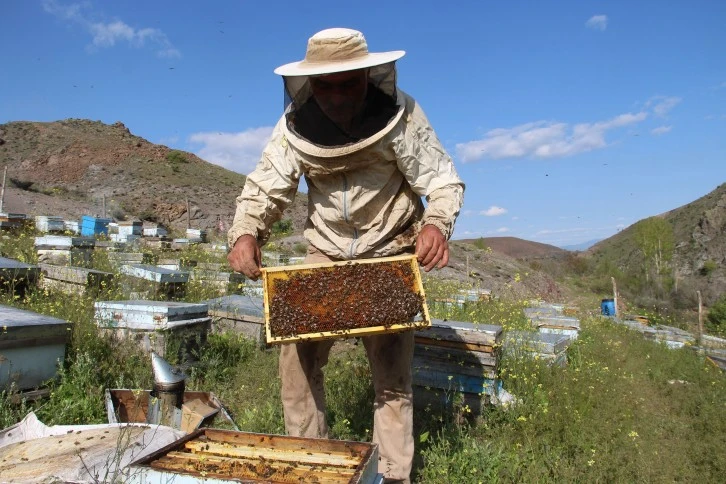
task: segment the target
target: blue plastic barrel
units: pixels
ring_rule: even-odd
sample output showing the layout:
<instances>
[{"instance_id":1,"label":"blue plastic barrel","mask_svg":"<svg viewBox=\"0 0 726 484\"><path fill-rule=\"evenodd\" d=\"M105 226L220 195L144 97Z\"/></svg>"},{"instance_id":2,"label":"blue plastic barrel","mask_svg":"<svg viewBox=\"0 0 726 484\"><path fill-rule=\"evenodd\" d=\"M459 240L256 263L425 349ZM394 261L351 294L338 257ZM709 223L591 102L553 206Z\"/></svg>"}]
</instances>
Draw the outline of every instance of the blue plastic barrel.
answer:
<instances>
[{"instance_id":1,"label":"blue plastic barrel","mask_svg":"<svg viewBox=\"0 0 726 484\"><path fill-rule=\"evenodd\" d=\"M605 316L615 316L615 306L614 299L602 299L601 304L601 314Z\"/></svg>"}]
</instances>

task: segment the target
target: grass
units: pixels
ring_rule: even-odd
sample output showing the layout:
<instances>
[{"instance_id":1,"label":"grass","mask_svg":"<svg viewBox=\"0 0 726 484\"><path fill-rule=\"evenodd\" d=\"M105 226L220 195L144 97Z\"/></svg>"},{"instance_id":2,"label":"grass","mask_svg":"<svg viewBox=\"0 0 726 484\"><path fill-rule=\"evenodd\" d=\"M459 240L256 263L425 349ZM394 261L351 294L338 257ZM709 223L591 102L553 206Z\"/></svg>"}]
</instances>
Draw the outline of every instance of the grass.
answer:
<instances>
[{"instance_id":1,"label":"grass","mask_svg":"<svg viewBox=\"0 0 726 484\"><path fill-rule=\"evenodd\" d=\"M500 375L505 389L515 395L519 403L508 408L486 407L480 415L474 415L457 395L451 395L455 403L446 413L427 407L416 407L416 449L414 481L426 483L529 482L653 482L676 481L721 482L726 472L726 418L726 377L690 349L670 350L604 318L582 315L580 338L568 348L568 365L564 368L550 367L540 361L505 355L500 362ZM20 298L4 293L0 302L73 322L71 343L57 379L49 383L50 396L40 401L13 403L13 390L0 393L0 428L16 423L32 409L45 424L90 424L107 422L103 393L106 388L151 388L150 360L133 344L109 340L97 331L93 318L93 298L62 296L34 288ZM278 349L262 350L243 337L232 333L210 334L206 345L199 350L197 363L188 369L187 389L214 392L227 407L238 426L246 432L285 433L277 371ZM371 439L373 391L363 345L337 344L325 370L329 425L333 437L365 441ZM522 312L528 302L495 300L456 305L433 302L430 307L433 317L501 325L506 329L525 329L529 325ZM2 239L2 254L32 261L32 236L17 236L14 240ZM431 297L455 294L461 287L426 278L426 291ZM198 301L209 296L202 287L187 292L185 300ZM190 251L184 257L212 262L222 257ZM97 299L123 297L113 287Z\"/></svg>"}]
</instances>

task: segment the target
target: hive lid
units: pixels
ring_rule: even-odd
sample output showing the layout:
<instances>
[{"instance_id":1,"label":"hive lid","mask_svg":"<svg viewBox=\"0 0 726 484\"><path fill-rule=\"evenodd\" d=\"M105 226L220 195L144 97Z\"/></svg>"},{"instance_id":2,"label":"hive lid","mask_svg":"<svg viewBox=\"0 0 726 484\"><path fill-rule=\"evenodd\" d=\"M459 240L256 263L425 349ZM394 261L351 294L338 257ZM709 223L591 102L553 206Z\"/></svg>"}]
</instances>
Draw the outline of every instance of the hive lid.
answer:
<instances>
[{"instance_id":1,"label":"hive lid","mask_svg":"<svg viewBox=\"0 0 726 484\"><path fill-rule=\"evenodd\" d=\"M249 295L231 295L205 301L209 306L210 313L230 313L234 315L260 317L261 319L264 315L264 305L262 297Z\"/></svg>"},{"instance_id":2,"label":"hive lid","mask_svg":"<svg viewBox=\"0 0 726 484\"><path fill-rule=\"evenodd\" d=\"M0 269L24 269L22 270L31 269L37 269L37 267L32 265L27 264L10 258L0 257Z\"/></svg>"},{"instance_id":3,"label":"hive lid","mask_svg":"<svg viewBox=\"0 0 726 484\"><path fill-rule=\"evenodd\" d=\"M8 306L0 305L0 339L7 332L14 328L33 326L57 326L63 329L62 327L70 324L68 321L44 315L31 311L23 310Z\"/></svg>"}]
</instances>

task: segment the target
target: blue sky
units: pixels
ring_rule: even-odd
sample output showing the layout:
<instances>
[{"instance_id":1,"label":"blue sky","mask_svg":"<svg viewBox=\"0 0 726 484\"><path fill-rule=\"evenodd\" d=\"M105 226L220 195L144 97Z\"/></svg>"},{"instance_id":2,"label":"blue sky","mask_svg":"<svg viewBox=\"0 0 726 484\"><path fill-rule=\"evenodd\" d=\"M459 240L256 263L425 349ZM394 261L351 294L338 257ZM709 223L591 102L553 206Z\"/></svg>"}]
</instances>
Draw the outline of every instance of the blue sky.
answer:
<instances>
[{"instance_id":1,"label":"blue sky","mask_svg":"<svg viewBox=\"0 0 726 484\"><path fill-rule=\"evenodd\" d=\"M638 220L681 206L708 193L726 180L726 6L723 0L683 2L645 1L559 1L383 2L123 1L8 0L0 19L0 45L5 46L0 79L0 123L18 120L50 121L72 117L123 123L135 134L157 143L194 152L206 160L246 174L253 168L283 106L282 82L272 71L276 66L303 58L308 37L328 27L352 27L365 33L371 51L406 50L406 56L398 62L399 86L419 100L468 187L454 237L513 236L560 246L608 237Z\"/></svg>"}]
</instances>

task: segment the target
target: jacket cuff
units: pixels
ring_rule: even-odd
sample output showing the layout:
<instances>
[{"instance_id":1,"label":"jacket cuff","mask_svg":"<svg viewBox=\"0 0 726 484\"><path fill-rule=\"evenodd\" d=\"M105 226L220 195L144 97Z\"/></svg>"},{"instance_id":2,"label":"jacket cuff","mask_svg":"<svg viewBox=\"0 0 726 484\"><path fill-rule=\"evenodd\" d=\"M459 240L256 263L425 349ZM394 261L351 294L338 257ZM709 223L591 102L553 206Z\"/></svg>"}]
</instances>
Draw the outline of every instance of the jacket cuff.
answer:
<instances>
[{"instance_id":1,"label":"jacket cuff","mask_svg":"<svg viewBox=\"0 0 726 484\"><path fill-rule=\"evenodd\" d=\"M227 239L228 246L228 250L231 251L239 237L246 235L251 235L257 239L257 235L256 231L244 227L236 228L232 227L228 232Z\"/></svg>"},{"instance_id":2,"label":"jacket cuff","mask_svg":"<svg viewBox=\"0 0 726 484\"><path fill-rule=\"evenodd\" d=\"M449 225L437 219L432 218L428 219L424 218L422 222L421 228L426 225L430 225L434 226L440 230L440 231L448 241L451 235Z\"/></svg>"}]
</instances>

